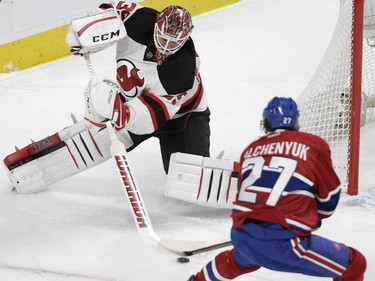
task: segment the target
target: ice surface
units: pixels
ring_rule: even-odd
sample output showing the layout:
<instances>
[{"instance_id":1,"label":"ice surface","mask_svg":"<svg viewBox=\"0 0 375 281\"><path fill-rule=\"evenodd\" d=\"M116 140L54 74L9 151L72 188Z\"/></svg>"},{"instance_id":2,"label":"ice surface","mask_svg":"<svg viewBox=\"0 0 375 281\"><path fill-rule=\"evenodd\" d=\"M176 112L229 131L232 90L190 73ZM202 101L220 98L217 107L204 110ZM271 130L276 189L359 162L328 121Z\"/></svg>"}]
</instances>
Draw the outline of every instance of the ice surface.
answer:
<instances>
[{"instance_id":1,"label":"ice surface","mask_svg":"<svg viewBox=\"0 0 375 281\"><path fill-rule=\"evenodd\" d=\"M31 195L19 195L10 191L10 184L3 169L0 170L0 280L9 281L70 280L172 281L185 280L213 257L218 251L191 257L190 263L177 265L175 256L143 245L136 230L114 163L110 161L99 166L56 184L49 191ZM225 149L224 158L236 160L246 145L259 134L259 119L266 102L275 95L297 98L313 74L328 44L336 23L339 0L243 0L237 4L195 17L193 37L202 61L201 73L208 94L211 112L212 156ZM84 109L83 92L89 78L84 59L77 57L70 57L27 70L0 76L0 103L1 123L0 154L3 158L14 149L14 144L21 148L30 142L30 138L38 140L71 124L70 112L82 119ZM128 155L139 184L155 230L162 238L203 240L210 244L228 240L231 223L228 210L209 209L163 197L165 179L157 140L149 140ZM360 179L360 195L354 198L344 194L335 215L325 222L317 233L360 249L367 256L368 266L366 280L375 280L375 174L375 149L373 143L375 136L375 123L362 127ZM281 273L263 269L236 280L286 281L292 279L301 281L329 279ZM114 77L114 48L92 56L93 64L97 72Z\"/></svg>"}]
</instances>

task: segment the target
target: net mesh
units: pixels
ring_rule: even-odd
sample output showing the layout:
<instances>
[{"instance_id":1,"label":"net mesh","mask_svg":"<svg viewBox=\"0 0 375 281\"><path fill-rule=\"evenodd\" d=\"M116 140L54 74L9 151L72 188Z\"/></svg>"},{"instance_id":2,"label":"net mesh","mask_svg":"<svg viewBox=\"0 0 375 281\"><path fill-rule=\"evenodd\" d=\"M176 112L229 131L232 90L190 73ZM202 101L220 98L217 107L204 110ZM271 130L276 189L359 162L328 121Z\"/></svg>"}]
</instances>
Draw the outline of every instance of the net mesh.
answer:
<instances>
[{"instance_id":1,"label":"net mesh","mask_svg":"<svg viewBox=\"0 0 375 281\"><path fill-rule=\"evenodd\" d=\"M334 167L344 186L347 186L348 162L350 150L349 146L350 134L350 120L352 101L351 91L352 81L351 69L352 55L352 31L354 0L341 0L338 21L328 48L316 72L302 93L297 100L300 112L300 123L301 131L309 132L317 135L325 139L330 145L332 152L332 158ZM365 38L363 44L362 97L361 126L368 122L374 121L375 115L373 110L375 101L374 80L375 54L375 47L371 47L370 41Z\"/></svg>"}]
</instances>

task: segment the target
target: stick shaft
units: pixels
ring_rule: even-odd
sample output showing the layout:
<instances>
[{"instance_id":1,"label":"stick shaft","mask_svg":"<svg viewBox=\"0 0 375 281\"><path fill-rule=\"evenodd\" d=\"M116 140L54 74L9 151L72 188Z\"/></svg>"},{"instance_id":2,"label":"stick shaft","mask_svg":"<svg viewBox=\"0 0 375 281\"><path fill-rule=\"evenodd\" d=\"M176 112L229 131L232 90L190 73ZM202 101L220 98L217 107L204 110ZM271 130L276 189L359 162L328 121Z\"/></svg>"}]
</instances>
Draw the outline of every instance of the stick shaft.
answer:
<instances>
[{"instance_id":1,"label":"stick shaft","mask_svg":"<svg viewBox=\"0 0 375 281\"><path fill-rule=\"evenodd\" d=\"M109 136L110 134L111 144L110 151L116 162L121 178L123 187L128 200L132 211L132 215L138 230L144 240L145 238L150 241L150 238L157 243L160 241L160 237L158 237L154 231L141 195L141 193L128 161L126 157L126 149L123 143L118 140L111 122L106 123Z\"/></svg>"},{"instance_id":2,"label":"stick shaft","mask_svg":"<svg viewBox=\"0 0 375 281\"><path fill-rule=\"evenodd\" d=\"M133 174L132 174L127 160L125 154L121 153L117 153L119 154L114 155L119 171L122 180L123 186L132 209L132 214L135 221L136 225L139 230L146 228L152 229L152 227L147 213L138 187L135 182Z\"/></svg>"},{"instance_id":3,"label":"stick shaft","mask_svg":"<svg viewBox=\"0 0 375 281\"><path fill-rule=\"evenodd\" d=\"M89 72L90 78L93 78L94 74L94 70L91 62L90 55L89 53L87 53L83 54L83 56L84 58Z\"/></svg>"},{"instance_id":4,"label":"stick shaft","mask_svg":"<svg viewBox=\"0 0 375 281\"><path fill-rule=\"evenodd\" d=\"M185 251L183 252L185 256L189 256L198 254L210 251L221 248L227 247L232 245L232 243L231 241L221 242L223 243L214 244L209 246L196 249L189 251Z\"/></svg>"}]
</instances>

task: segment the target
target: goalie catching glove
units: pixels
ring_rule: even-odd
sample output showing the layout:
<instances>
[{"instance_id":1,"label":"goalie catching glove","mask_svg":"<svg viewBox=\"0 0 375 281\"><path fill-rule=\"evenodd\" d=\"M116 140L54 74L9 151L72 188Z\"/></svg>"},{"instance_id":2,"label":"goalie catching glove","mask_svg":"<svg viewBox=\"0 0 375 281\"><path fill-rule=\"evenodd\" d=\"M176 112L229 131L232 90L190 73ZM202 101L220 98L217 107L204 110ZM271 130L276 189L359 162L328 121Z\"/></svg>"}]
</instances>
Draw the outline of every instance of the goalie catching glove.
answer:
<instances>
[{"instance_id":1,"label":"goalie catching glove","mask_svg":"<svg viewBox=\"0 0 375 281\"><path fill-rule=\"evenodd\" d=\"M120 97L118 85L113 81L99 75L95 75L90 81L85 91L85 120L89 122L89 123L98 127L104 127L106 121L111 120L116 130L124 129L130 118L130 109L122 101Z\"/></svg>"},{"instance_id":2,"label":"goalie catching glove","mask_svg":"<svg viewBox=\"0 0 375 281\"><path fill-rule=\"evenodd\" d=\"M75 19L72 21L65 38L66 43L71 47L71 53L75 55L80 55L88 53L94 53L102 50L110 46L119 40L124 38L126 35L126 31L120 17L114 9L107 9L107 10L98 12L98 13L81 18Z\"/></svg>"}]
</instances>

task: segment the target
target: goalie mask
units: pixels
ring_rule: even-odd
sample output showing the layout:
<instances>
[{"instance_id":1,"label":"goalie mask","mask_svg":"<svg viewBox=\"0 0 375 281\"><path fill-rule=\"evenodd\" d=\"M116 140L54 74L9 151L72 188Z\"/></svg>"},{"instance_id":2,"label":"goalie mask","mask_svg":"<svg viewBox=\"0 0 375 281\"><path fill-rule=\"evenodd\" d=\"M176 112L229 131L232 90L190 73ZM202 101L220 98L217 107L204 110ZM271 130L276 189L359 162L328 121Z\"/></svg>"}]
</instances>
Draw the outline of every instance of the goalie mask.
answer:
<instances>
[{"instance_id":1,"label":"goalie mask","mask_svg":"<svg viewBox=\"0 0 375 281\"><path fill-rule=\"evenodd\" d=\"M297 105L295 101L291 98L274 97L268 104L266 108L265 108L263 112L263 116L262 125L265 132L273 131L277 129L281 129L298 130L299 128L298 121L299 113Z\"/></svg>"},{"instance_id":2,"label":"goalie mask","mask_svg":"<svg viewBox=\"0 0 375 281\"><path fill-rule=\"evenodd\" d=\"M192 19L190 13L185 9L181 7L177 6L169 6L159 13L155 24L154 35L154 39L156 47L161 56L166 57L178 51L184 44L188 39L193 29Z\"/></svg>"}]
</instances>

